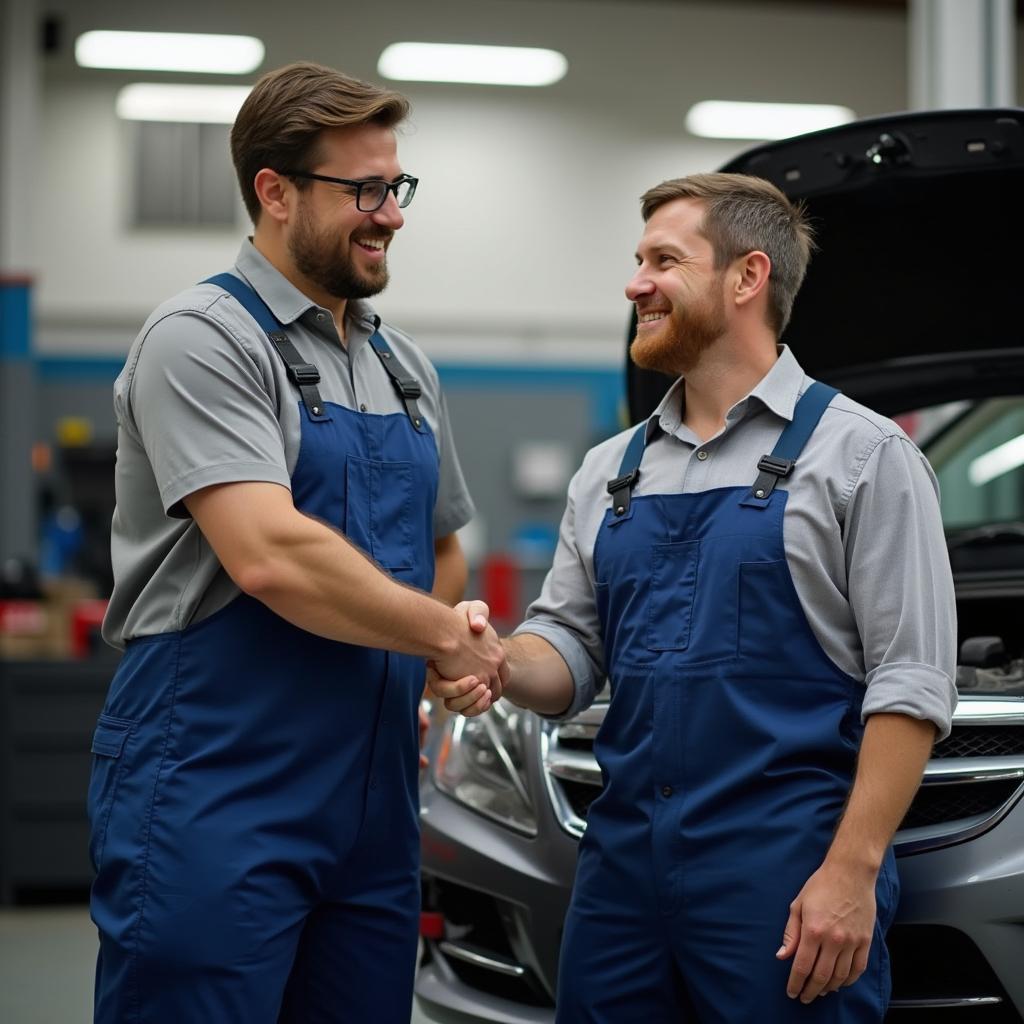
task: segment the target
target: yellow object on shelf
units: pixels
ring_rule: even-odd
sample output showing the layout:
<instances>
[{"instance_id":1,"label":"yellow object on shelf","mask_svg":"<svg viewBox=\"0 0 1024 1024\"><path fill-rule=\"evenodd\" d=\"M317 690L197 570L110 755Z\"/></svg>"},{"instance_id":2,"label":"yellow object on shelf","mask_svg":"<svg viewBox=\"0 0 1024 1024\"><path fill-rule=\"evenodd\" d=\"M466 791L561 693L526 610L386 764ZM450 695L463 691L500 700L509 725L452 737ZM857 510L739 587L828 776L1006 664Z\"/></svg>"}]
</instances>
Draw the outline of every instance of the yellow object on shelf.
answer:
<instances>
[{"instance_id":1,"label":"yellow object on shelf","mask_svg":"<svg viewBox=\"0 0 1024 1024\"><path fill-rule=\"evenodd\" d=\"M93 438L93 424L89 418L68 416L58 419L56 423L56 433L58 444L62 447L72 448L77 447L84 447L90 444Z\"/></svg>"}]
</instances>

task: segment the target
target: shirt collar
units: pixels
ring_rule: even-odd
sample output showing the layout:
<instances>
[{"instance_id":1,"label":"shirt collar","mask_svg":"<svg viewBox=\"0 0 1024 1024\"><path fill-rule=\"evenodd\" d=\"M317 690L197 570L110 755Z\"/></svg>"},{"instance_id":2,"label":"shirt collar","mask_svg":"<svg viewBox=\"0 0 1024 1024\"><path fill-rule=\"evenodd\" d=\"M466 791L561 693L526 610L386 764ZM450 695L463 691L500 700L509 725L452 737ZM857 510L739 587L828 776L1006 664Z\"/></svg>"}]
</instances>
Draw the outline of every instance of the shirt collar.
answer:
<instances>
[{"instance_id":1,"label":"shirt collar","mask_svg":"<svg viewBox=\"0 0 1024 1024\"><path fill-rule=\"evenodd\" d=\"M256 291L282 325L292 324L306 313L319 307L284 276L254 245L250 239L246 239L242 244L234 267ZM367 301L353 298L346 304L346 318L364 326L367 336L377 329L381 320Z\"/></svg>"},{"instance_id":2,"label":"shirt collar","mask_svg":"<svg viewBox=\"0 0 1024 1024\"><path fill-rule=\"evenodd\" d=\"M727 415L727 422L735 422L754 414L758 410L752 407L751 399L756 399L759 406L765 407L787 422L792 421L797 400L804 387L805 375L788 345L779 345L779 357L768 372L749 393L732 407ZM648 420L646 438L649 442L659 430L667 434L674 434L682 424L682 411L684 388L684 378L680 377L673 384Z\"/></svg>"},{"instance_id":3,"label":"shirt collar","mask_svg":"<svg viewBox=\"0 0 1024 1024\"><path fill-rule=\"evenodd\" d=\"M357 324L362 325L370 335L379 328L381 321L380 317L370 303L364 299L349 299L346 306L346 318Z\"/></svg>"},{"instance_id":4,"label":"shirt collar","mask_svg":"<svg viewBox=\"0 0 1024 1024\"><path fill-rule=\"evenodd\" d=\"M805 374L788 346L780 345L778 358L769 371L747 396L749 415L749 398L756 398L766 407L782 419L792 421L796 404L805 381Z\"/></svg>"}]
</instances>

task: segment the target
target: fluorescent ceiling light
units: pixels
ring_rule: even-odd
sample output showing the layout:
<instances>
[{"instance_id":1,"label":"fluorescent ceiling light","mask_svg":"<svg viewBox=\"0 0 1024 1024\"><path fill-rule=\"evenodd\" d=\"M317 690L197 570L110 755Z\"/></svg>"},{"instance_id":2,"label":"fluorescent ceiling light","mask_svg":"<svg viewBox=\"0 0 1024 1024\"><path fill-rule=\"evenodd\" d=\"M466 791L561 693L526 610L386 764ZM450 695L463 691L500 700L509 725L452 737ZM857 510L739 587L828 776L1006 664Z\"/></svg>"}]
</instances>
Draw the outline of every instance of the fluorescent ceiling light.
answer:
<instances>
[{"instance_id":1,"label":"fluorescent ceiling light","mask_svg":"<svg viewBox=\"0 0 1024 1024\"><path fill-rule=\"evenodd\" d=\"M264 60L265 48L261 40L248 36L152 32L88 31L77 38L75 45L76 62L82 67L230 74L246 74L255 70Z\"/></svg>"},{"instance_id":2,"label":"fluorescent ceiling light","mask_svg":"<svg viewBox=\"0 0 1024 1024\"><path fill-rule=\"evenodd\" d=\"M1024 435L1019 435L971 461L968 468L968 479L976 486L981 486L1006 473L1024 465Z\"/></svg>"},{"instance_id":3,"label":"fluorescent ceiling light","mask_svg":"<svg viewBox=\"0 0 1024 1024\"><path fill-rule=\"evenodd\" d=\"M686 129L694 135L712 138L763 140L781 139L847 123L855 119L855 113L848 108L834 105L812 104L716 101L702 101L692 106L686 116Z\"/></svg>"},{"instance_id":4,"label":"fluorescent ceiling light","mask_svg":"<svg viewBox=\"0 0 1024 1024\"><path fill-rule=\"evenodd\" d=\"M498 46L402 42L388 45L381 54L377 67L380 74L390 79L403 80L527 86L546 86L559 81L567 72L568 62L562 53L546 49Z\"/></svg>"},{"instance_id":5,"label":"fluorescent ceiling light","mask_svg":"<svg viewBox=\"0 0 1024 1024\"><path fill-rule=\"evenodd\" d=\"M124 120L163 121L190 123L233 123L251 87L239 86L137 83L121 88L116 100L117 115Z\"/></svg>"}]
</instances>

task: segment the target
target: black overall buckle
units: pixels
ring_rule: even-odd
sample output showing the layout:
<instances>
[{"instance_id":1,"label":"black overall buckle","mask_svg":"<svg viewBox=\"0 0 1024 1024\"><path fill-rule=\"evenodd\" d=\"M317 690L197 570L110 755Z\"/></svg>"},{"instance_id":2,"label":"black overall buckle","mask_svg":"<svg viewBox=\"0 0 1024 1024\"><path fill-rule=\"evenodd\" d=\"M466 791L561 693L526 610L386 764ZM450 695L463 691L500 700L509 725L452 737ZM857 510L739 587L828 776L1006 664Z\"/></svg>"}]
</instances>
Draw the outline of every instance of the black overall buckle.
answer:
<instances>
[{"instance_id":1,"label":"black overall buckle","mask_svg":"<svg viewBox=\"0 0 1024 1024\"><path fill-rule=\"evenodd\" d=\"M406 377L395 377L393 379L396 387L404 399L416 399L422 396L422 389L418 380L414 378Z\"/></svg>"},{"instance_id":2,"label":"black overall buckle","mask_svg":"<svg viewBox=\"0 0 1024 1024\"><path fill-rule=\"evenodd\" d=\"M632 490L640 475L640 469L635 469L629 473L608 482L607 490L612 496L612 509L615 516L620 517L625 516L629 510Z\"/></svg>"},{"instance_id":3,"label":"black overall buckle","mask_svg":"<svg viewBox=\"0 0 1024 1024\"><path fill-rule=\"evenodd\" d=\"M787 477L791 472L796 463L795 460L785 459L779 458L772 455L765 455L758 461L757 468L762 471L770 473L781 478Z\"/></svg>"},{"instance_id":4,"label":"black overall buckle","mask_svg":"<svg viewBox=\"0 0 1024 1024\"><path fill-rule=\"evenodd\" d=\"M774 489L779 480L789 476L796 464L796 460L780 458L769 454L762 456L757 465L759 474L752 488L753 497L760 499L767 499Z\"/></svg>"},{"instance_id":5,"label":"black overall buckle","mask_svg":"<svg viewBox=\"0 0 1024 1024\"><path fill-rule=\"evenodd\" d=\"M318 384L321 378L315 365L306 363L288 365L288 372L294 382L300 387Z\"/></svg>"}]
</instances>

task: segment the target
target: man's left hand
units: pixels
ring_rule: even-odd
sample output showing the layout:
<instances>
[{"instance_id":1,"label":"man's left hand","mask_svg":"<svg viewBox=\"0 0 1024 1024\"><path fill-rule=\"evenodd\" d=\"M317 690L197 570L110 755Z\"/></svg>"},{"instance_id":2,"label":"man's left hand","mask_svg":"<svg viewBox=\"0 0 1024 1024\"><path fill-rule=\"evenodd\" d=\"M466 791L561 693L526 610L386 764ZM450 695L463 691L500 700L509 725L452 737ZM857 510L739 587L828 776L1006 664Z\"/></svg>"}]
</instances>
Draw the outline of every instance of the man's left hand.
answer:
<instances>
[{"instance_id":1,"label":"man's left hand","mask_svg":"<svg viewBox=\"0 0 1024 1024\"><path fill-rule=\"evenodd\" d=\"M780 961L795 956L787 987L787 994L806 1003L857 981L867 966L876 915L875 878L871 873L854 873L826 861L809 879L791 905L782 946L776 955Z\"/></svg>"}]
</instances>

